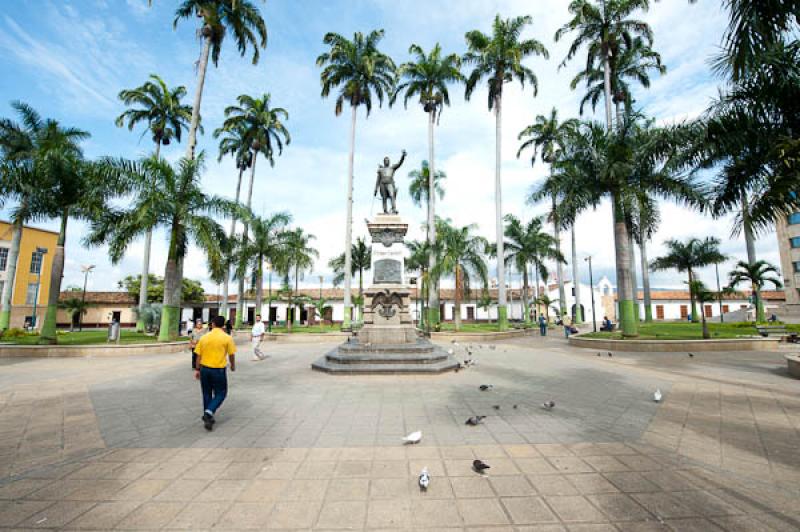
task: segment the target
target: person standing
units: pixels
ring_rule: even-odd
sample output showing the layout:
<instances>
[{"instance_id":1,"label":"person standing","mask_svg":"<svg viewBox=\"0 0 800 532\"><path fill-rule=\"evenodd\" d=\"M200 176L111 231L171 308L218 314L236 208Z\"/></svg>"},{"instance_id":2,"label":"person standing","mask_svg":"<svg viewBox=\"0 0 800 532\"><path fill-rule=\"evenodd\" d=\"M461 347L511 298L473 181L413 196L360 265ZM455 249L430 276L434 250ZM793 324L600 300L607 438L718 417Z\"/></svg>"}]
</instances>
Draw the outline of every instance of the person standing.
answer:
<instances>
[{"instance_id":1,"label":"person standing","mask_svg":"<svg viewBox=\"0 0 800 532\"><path fill-rule=\"evenodd\" d=\"M197 355L195 351L196 346L201 337L205 335L208 331L203 327L202 319L196 319L194 326L189 332L189 343L192 354L192 369L198 369L197 360Z\"/></svg>"},{"instance_id":2,"label":"person standing","mask_svg":"<svg viewBox=\"0 0 800 532\"><path fill-rule=\"evenodd\" d=\"M540 315L539 318L539 323L540 335L542 336L546 336L547 330L547 321L544 316L545 315Z\"/></svg>"},{"instance_id":3,"label":"person standing","mask_svg":"<svg viewBox=\"0 0 800 532\"><path fill-rule=\"evenodd\" d=\"M227 381L226 368L229 359L231 372L236 370L235 358L236 346L232 338L224 332L225 319L221 316L216 316L211 323L211 330L200 339L195 348L198 359L198 365L195 374L195 378L200 381L203 399L203 414L202 418L206 430L211 431L215 422L215 414L227 396Z\"/></svg>"},{"instance_id":4,"label":"person standing","mask_svg":"<svg viewBox=\"0 0 800 532\"><path fill-rule=\"evenodd\" d=\"M255 322L251 332L251 342L253 349L253 361L261 361L266 358L266 354L262 352L260 347L265 335L265 327L260 314L255 315Z\"/></svg>"}]
</instances>

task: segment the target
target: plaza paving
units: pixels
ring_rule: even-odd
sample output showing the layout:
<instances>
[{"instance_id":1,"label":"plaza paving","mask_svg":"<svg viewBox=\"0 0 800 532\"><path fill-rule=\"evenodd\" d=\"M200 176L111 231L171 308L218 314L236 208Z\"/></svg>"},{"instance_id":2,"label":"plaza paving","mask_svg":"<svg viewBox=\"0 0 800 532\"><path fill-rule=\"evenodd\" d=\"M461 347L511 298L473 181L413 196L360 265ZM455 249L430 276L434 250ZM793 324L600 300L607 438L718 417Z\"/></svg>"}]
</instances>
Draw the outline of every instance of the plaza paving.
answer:
<instances>
[{"instance_id":1,"label":"plaza paving","mask_svg":"<svg viewBox=\"0 0 800 532\"><path fill-rule=\"evenodd\" d=\"M242 350L237 373L230 374L230 392L211 434L202 429L198 384L193 380L187 354L126 358L0 360L0 530L36 529L337 530L800 530L800 381L789 379L781 353L637 354L615 353L613 357L568 347L563 339L532 337L472 348L477 365L458 373L436 376L334 376L310 371L309 364L333 345L269 345L270 359L251 363L248 350ZM421 494L415 479L424 466L432 475L430 490ZM414 430L424 431L421 444L402 447L400 437ZM476 457L492 465L488 475L478 476L470 467ZM488 415L483 426L466 427L463 420L475 414ZM651 399L656 387L665 393L661 405ZM540 409L541 402L555 400L553 411ZM480 392L479 384L494 384L492 391Z\"/></svg>"}]
</instances>

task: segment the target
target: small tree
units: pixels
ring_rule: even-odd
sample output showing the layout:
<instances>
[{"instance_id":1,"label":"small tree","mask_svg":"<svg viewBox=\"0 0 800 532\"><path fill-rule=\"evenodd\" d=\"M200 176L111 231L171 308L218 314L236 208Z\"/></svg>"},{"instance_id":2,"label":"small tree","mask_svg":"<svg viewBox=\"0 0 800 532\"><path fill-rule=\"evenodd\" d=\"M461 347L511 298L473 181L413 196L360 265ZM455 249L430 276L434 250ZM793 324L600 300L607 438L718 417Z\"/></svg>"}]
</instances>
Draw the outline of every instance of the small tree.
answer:
<instances>
[{"instance_id":1,"label":"small tree","mask_svg":"<svg viewBox=\"0 0 800 532\"><path fill-rule=\"evenodd\" d=\"M739 261L734 270L729 273L729 284L732 289L742 282L749 282L752 287L752 292L754 299L754 303L756 310L756 322L762 322L766 321L765 313L763 302L759 296L765 284L770 283L777 289L782 288L782 283L778 276L778 269L774 266L763 260L759 260L751 264L745 261Z\"/></svg>"},{"instance_id":2,"label":"small tree","mask_svg":"<svg viewBox=\"0 0 800 532\"><path fill-rule=\"evenodd\" d=\"M85 315L90 304L86 302L79 297L72 297L70 298L59 302L58 307L67 311L67 312L70 317L70 332L74 332L74 325L79 316Z\"/></svg>"},{"instance_id":3,"label":"small tree","mask_svg":"<svg viewBox=\"0 0 800 532\"><path fill-rule=\"evenodd\" d=\"M701 311L700 311L702 327L702 335L703 339L710 339L710 335L705 315L704 309L705 303L711 303L717 300L719 296L718 294L707 289L702 281L695 280L691 282L689 287L696 300L700 305Z\"/></svg>"}]
</instances>

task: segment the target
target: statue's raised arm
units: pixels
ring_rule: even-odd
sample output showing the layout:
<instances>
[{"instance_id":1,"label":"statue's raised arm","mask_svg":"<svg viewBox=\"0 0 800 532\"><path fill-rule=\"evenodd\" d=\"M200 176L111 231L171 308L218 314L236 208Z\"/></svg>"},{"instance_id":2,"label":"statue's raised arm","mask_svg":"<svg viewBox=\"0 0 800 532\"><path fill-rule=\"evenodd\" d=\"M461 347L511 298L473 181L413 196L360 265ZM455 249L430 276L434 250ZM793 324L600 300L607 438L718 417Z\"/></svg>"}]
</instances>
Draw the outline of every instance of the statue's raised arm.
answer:
<instances>
[{"instance_id":1,"label":"statue's raised arm","mask_svg":"<svg viewBox=\"0 0 800 532\"><path fill-rule=\"evenodd\" d=\"M397 164L393 165L393 169L396 170L402 165L405 159L407 153L405 149L403 149L401 155L401 157Z\"/></svg>"}]
</instances>

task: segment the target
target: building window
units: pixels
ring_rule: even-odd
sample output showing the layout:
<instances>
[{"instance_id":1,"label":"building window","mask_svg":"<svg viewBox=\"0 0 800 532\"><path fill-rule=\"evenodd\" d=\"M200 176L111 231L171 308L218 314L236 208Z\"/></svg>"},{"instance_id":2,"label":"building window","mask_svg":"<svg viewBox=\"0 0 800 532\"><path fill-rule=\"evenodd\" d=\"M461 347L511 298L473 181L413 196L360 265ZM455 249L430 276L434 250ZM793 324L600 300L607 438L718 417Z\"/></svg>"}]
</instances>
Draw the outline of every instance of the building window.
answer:
<instances>
[{"instance_id":1,"label":"building window","mask_svg":"<svg viewBox=\"0 0 800 532\"><path fill-rule=\"evenodd\" d=\"M792 248L800 248L800 237L794 237L789 239L791 249Z\"/></svg>"},{"instance_id":2,"label":"building window","mask_svg":"<svg viewBox=\"0 0 800 532\"><path fill-rule=\"evenodd\" d=\"M467 306L467 319L471 321L475 320L475 308L471 306Z\"/></svg>"},{"instance_id":3,"label":"building window","mask_svg":"<svg viewBox=\"0 0 800 532\"><path fill-rule=\"evenodd\" d=\"M0 297L2 297L5 286L5 281L0 280Z\"/></svg>"},{"instance_id":4,"label":"building window","mask_svg":"<svg viewBox=\"0 0 800 532\"><path fill-rule=\"evenodd\" d=\"M800 224L800 212L797 212L790 215L789 214L788 220L787 220L790 225Z\"/></svg>"},{"instance_id":5,"label":"building window","mask_svg":"<svg viewBox=\"0 0 800 532\"><path fill-rule=\"evenodd\" d=\"M686 319L688 316L688 306L686 305L680 305L680 315L681 319Z\"/></svg>"},{"instance_id":6,"label":"building window","mask_svg":"<svg viewBox=\"0 0 800 532\"><path fill-rule=\"evenodd\" d=\"M38 251L34 251L32 254L30 270L30 273L36 274L40 274L41 272L44 254Z\"/></svg>"},{"instance_id":7,"label":"building window","mask_svg":"<svg viewBox=\"0 0 800 532\"><path fill-rule=\"evenodd\" d=\"M729 311L729 305L723 304L722 307L722 312L724 313L728 313Z\"/></svg>"},{"instance_id":8,"label":"building window","mask_svg":"<svg viewBox=\"0 0 800 532\"><path fill-rule=\"evenodd\" d=\"M800 261L796 261L792 263L793 265L793 269L795 273L800 272Z\"/></svg>"},{"instance_id":9,"label":"building window","mask_svg":"<svg viewBox=\"0 0 800 532\"><path fill-rule=\"evenodd\" d=\"M708 318L712 317L712 306L710 305L704 305L704 309L705 317Z\"/></svg>"},{"instance_id":10,"label":"building window","mask_svg":"<svg viewBox=\"0 0 800 532\"><path fill-rule=\"evenodd\" d=\"M575 294L575 289L574 285L571 289L571 294L574 298Z\"/></svg>"},{"instance_id":11,"label":"building window","mask_svg":"<svg viewBox=\"0 0 800 532\"><path fill-rule=\"evenodd\" d=\"M0 247L0 271L6 271L7 267L9 249L4 247Z\"/></svg>"},{"instance_id":12,"label":"building window","mask_svg":"<svg viewBox=\"0 0 800 532\"><path fill-rule=\"evenodd\" d=\"M656 319L663 320L664 318L664 306L662 305L656 305Z\"/></svg>"},{"instance_id":13,"label":"building window","mask_svg":"<svg viewBox=\"0 0 800 532\"><path fill-rule=\"evenodd\" d=\"M26 305L33 305L36 301L38 297L39 285L38 283L29 283L27 287L26 298Z\"/></svg>"}]
</instances>

